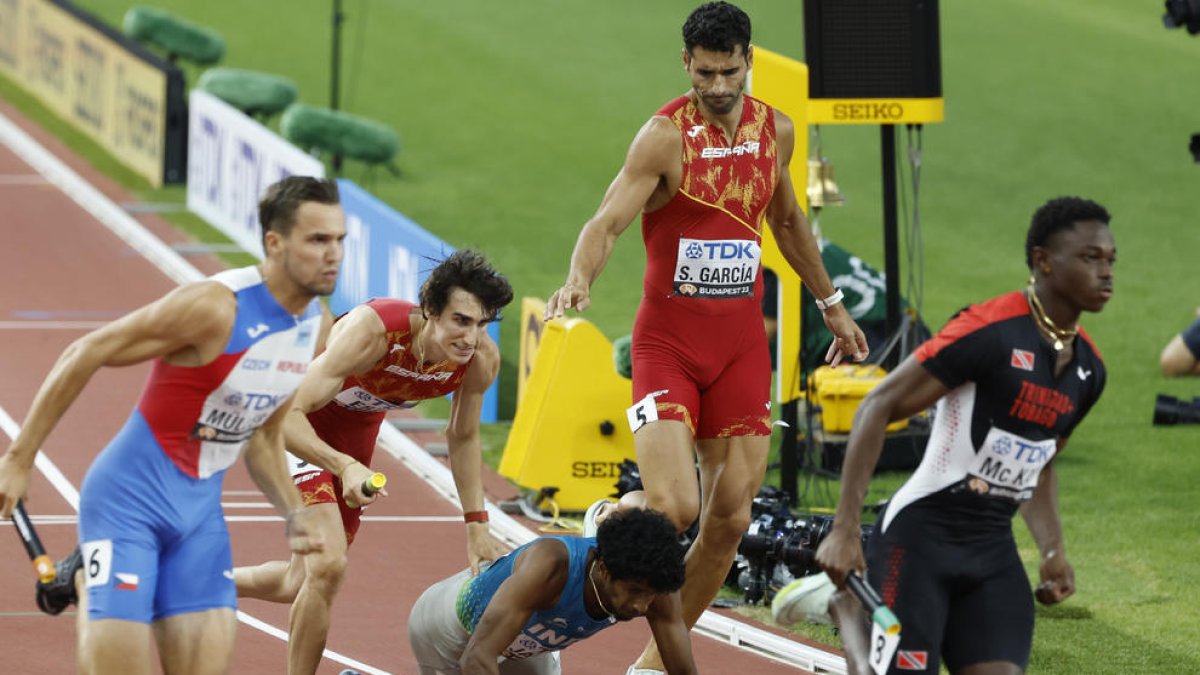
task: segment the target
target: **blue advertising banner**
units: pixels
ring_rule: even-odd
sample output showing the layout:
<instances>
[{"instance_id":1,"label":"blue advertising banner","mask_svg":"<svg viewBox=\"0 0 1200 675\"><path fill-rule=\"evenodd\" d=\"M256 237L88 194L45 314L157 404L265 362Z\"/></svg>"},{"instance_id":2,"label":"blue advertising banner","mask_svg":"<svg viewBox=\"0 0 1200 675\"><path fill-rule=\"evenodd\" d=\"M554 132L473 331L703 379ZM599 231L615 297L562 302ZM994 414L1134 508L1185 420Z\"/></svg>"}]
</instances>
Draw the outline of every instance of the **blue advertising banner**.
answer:
<instances>
[{"instance_id":1,"label":"blue advertising banner","mask_svg":"<svg viewBox=\"0 0 1200 675\"><path fill-rule=\"evenodd\" d=\"M346 215L347 235L345 241L345 254L337 287L330 299L331 310L338 316L373 297L390 297L417 302L420 286L439 262L455 251L454 247L423 229L416 223L378 199L349 179L337 179L342 205ZM498 391L495 382L484 397L481 421L490 423L497 421ZM499 324L494 322L488 326L488 334L499 345Z\"/></svg>"}]
</instances>

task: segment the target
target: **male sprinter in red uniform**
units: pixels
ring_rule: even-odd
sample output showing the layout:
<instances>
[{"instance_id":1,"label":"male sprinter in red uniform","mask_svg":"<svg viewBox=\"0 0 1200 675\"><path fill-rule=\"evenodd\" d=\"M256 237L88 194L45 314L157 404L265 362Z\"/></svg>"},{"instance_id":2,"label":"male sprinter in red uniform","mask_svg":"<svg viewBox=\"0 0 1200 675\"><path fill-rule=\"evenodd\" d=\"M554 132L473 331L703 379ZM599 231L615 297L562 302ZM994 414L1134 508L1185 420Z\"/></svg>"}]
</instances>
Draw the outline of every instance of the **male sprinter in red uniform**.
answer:
<instances>
[{"instance_id":1,"label":"male sprinter in red uniform","mask_svg":"<svg viewBox=\"0 0 1200 675\"><path fill-rule=\"evenodd\" d=\"M870 533L865 560L868 579L901 621L899 641L873 636L869 655L847 651L850 661L868 661L876 673L938 673L941 659L954 675L1014 675L1025 672L1034 628L1033 595L1013 538L1011 518L1020 509L1041 554L1037 599L1046 604L1060 603L1075 591L1073 567L1067 562L1059 513L1054 458L1102 393L1107 375L1097 349L1077 323L1083 311L1100 312L1110 298L1116 251L1106 209L1089 200L1066 197L1049 201L1036 211L1027 235L1026 260L1032 274L1030 286L964 309L871 391L856 411L842 474L842 492L833 528L818 549L817 560L840 587L849 572L865 568L860 532L862 502L881 451L887 423L910 416L937 402L935 422L921 465L891 499ZM863 627L844 621L843 634Z\"/></svg>"},{"instance_id":2,"label":"male sprinter in red uniform","mask_svg":"<svg viewBox=\"0 0 1200 675\"><path fill-rule=\"evenodd\" d=\"M764 477L770 437L770 366L761 310L761 227L765 216L784 255L825 309L825 320L835 338L830 353L836 364L844 354L862 360L868 351L865 337L846 311L821 262L819 251L793 190L789 172L795 132L789 117L742 93L752 61L749 16L733 5L716 1L697 8L684 24L683 62L693 89L666 105L643 126L595 215L582 227L565 284L547 301L546 318L561 317L566 308L587 309L591 285L606 263L615 241L641 210L647 257L644 290L632 336L635 445L645 491L627 499L665 513L682 532L701 514L700 533L690 550L682 599L685 621L693 626L718 591L749 522L751 502ZM649 672L662 669L661 658L651 644L637 664ZM693 446L698 448L701 477L697 486Z\"/></svg>"},{"instance_id":3,"label":"male sprinter in red uniform","mask_svg":"<svg viewBox=\"0 0 1200 675\"><path fill-rule=\"evenodd\" d=\"M497 376L500 363L499 350L484 329L513 298L511 285L477 252L460 249L435 268L420 290L420 306L401 300L377 299L355 308L335 322L325 351L313 363L303 380L284 428L293 466L293 476L326 544L323 553L235 569L235 579L239 596L291 603L288 672L294 675L315 673L328 635L331 605L345 573L347 549L359 527L361 508L377 497L364 494L361 486L371 475L370 464L379 430L388 411L454 392L447 436L452 472L467 524L469 565L477 573L480 560L493 560L507 552L490 536L481 482L480 413L483 396Z\"/></svg>"}]
</instances>

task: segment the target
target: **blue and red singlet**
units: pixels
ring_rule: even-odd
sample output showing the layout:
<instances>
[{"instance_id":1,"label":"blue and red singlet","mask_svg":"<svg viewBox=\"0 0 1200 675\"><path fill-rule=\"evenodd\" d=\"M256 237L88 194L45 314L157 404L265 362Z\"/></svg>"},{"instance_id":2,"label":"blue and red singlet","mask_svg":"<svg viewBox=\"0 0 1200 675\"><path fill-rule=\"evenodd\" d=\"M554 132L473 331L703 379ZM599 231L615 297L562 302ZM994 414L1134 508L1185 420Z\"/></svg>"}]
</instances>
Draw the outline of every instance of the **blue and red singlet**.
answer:
<instances>
[{"instance_id":1,"label":"blue and red singlet","mask_svg":"<svg viewBox=\"0 0 1200 675\"><path fill-rule=\"evenodd\" d=\"M722 128L707 122L691 98L685 95L668 103L657 114L669 118L679 130L683 144L681 186L665 206L643 215L643 236L648 256L643 295L635 321L632 350L634 408L651 401L658 418L683 421L699 439L769 434L770 364L765 335L762 329L761 227L779 177L774 110L751 96L743 96L742 116L731 143Z\"/></svg>"},{"instance_id":2,"label":"blue and red singlet","mask_svg":"<svg viewBox=\"0 0 1200 675\"><path fill-rule=\"evenodd\" d=\"M396 299L374 299L365 304L379 315L385 326L387 343L387 354L366 372L346 378L341 391L330 403L307 416L320 438L334 448L369 467L380 428L389 410L412 407L420 401L446 395L457 389L474 359L460 366L449 360L430 364L423 362L413 348L414 335L411 328L411 314L419 309L414 303ZM341 497L342 488L340 480L329 472L289 455L293 476L306 504L338 503L348 540L352 542L360 523L361 509L348 507Z\"/></svg>"},{"instance_id":3,"label":"blue and red singlet","mask_svg":"<svg viewBox=\"0 0 1200 675\"><path fill-rule=\"evenodd\" d=\"M237 313L230 337L222 354L209 364L197 367L176 366L156 359L141 398L121 431L95 459L81 488L79 531L91 619L115 618L145 623L176 614L236 606L229 538L220 503L224 471L239 458L246 441L296 391L314 353L321 322L321 304L315 299L300 316L293 316L274 299L255 266L219 273L210 279L229 287L237 300Z\"/></svg>"}]
</instances>

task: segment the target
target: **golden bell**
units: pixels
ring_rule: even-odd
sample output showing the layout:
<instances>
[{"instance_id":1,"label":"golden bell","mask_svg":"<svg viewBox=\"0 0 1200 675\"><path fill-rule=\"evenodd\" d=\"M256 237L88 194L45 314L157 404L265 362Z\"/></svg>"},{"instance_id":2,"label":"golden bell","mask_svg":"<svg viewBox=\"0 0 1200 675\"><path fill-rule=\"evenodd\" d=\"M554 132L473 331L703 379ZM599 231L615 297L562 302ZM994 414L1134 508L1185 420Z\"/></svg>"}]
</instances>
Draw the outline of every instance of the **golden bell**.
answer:
<instances>
[{"instance_id":1,"label":"golden bell","mask_svg":"<svg viewBox=\"0 0 1200 675\"><path fill-rule=\"evenodd\" d=\"M808 178L806 191L810 206L818 208L828 206L840 206L845 204L845 198L834 180L833 165L825 158L808 160Z\"/></svg>"}]
</instances>

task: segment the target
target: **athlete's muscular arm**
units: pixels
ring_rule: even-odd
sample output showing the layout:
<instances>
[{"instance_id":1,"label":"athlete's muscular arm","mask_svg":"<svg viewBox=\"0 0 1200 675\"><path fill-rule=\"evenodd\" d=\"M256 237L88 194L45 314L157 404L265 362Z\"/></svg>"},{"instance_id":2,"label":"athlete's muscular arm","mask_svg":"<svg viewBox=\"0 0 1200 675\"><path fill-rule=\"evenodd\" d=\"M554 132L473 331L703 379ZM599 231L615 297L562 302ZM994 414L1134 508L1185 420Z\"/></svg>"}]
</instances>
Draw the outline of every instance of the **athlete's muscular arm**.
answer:
<instances>
[{"instance_id":1,"label":"athlete's muscular arm","mask_svg":"<svg viewBox=\"0 0 1200 675\"><path fill-rule=\"evenodd\" d=\"M307 414L328 404L339 392L346 377L365 371L386 355L387 344L385 323L372 308L362 305L354 309L334 325L330 332L325 351L313 360L297 391L284 423L284 433L287 449L299 458L329 471L342 478L344 494L353 492L349 499L360 504L370 503L375 498L361 494L361 483L372 475L370 470L320 439L307 418Z\"/></svg>"},{"instance_id":2,"label":"athlete's muscular arm","mask_svg":"<svg viewBox=\"0 0 1200 675\"><path fill-rule=\"evenodd\" d=\"M484 510L484 493L482 483L482 454L480 438L480 418L484 394L495 380L499 370L500 358L498 347L481 329L477 349L463 380L453 397L449 423L446 432L451 470L460 502L464 512ZM473 574L478 574L480 560L493 560L505 554L506 550L491 536L488 523L466 523L468 561Z\"/></svg>"},{"instance_id":3,"label":"athlete's muscular arm","mask_svg":"<svg viewBox=\"0 0 1200 675\"><path fill-rule=\"evenodd\" d=\"M463 675L499 675L497 660L522 630L535 610L553 607L566 584L569 574L569 554L562 543L548 538L532 544L515 560L511 576L503 582L492 597L471 636L460 660Z\"/></svg>"},{"instance_id":4,"label":"athlete's muscular arm","mask_svg":"<svg viewBox=\"0 0 1200 675\"><path fill-rule=\"evenodd\" d=\"M1055 461L1051 460L1042 470L1036 487L1030 500L1021 505L1020 511L1038 547L1040 554L1040 581L1036 595L1038 600L1044 604L1055 604L1064 600L1075 592L1074 572L1065 555L1063 532L1059 515ZM1065 445L1065 441L1060 441L1059 450Z\"/></svg>"},{"instance_id":5,"label":"athlete's muscular arm","mask_svg":"<svg viewBox=\"0 0 1200 675\"><path fill-rule=\"evenodd\" d=\"M236 301L231 291L220 283L207 281L179 287L157 300L76 340L62 354L36 394L22 430L7 452L0 459L0 515L9 517L16 501L24 496L28 486L29 472L39 448L93 375L103 366L126 366L161 357L180 365L204 365L219 355L228 341L236 314Z\"/></svg>"},{"instance_id":6,"label":"athlete's muscular arm","mask_svg":"<svg viewBox=\"0 0 1200 675\"><path fill-rule=\"evenodd\" d=\"M774 194L766 212L766 218L781 252L792 268L797 272L808 289L818 299L829 298L834 292L834 288L822 261L819 248L804 213L799 204L792 183L789 166L794 150L794 125L787 115L775 109L776 141L778 151L779 177ZM836 366L845 357L853 356L856 361L862 361L868 356L869 350L865 335L850 316L843 303L838 303L823 312L824 321L835 338L825 359Z\"/></svg>"},{"instance_id":7,"label":"athlete's muscular arm","mask_svg":"<svg viewBox=\"0 0 1200 675\"><path fill-rule=\"evenodd\" d=\"M915 356L909 356L865 397L855 413L842 470L841 493L832 530L818 548L816 560L839 587L844 587L846 575L851 571L862 570L865 566L860 534L862 504L872 475L881 453L887 424L910 416L929 407L950 390L918 362Z\"/></svg>"},{"instance_id":8,"label":"athlete's muscular arm","mask_svg":"<svg viewBox=\"0 0 1200 675\"><path fill-rule=\"evenodd\" d=\"M688 629L682 615L682 607L679 593L675 592L655 599L646 612L645 617L650 626L668 675L690 675L698 673L691 649Z\"/></svg>"},{"instance_id":9,"label":"athlete's muscular arm","mask_svg":"<svg viewBox=\"0 0 1200 675\"><path fill-rule=\"evenodd\" d=\"M310 511L304 509L300 495L292 481L284 458L283 431L283 422L292 402L288 401L272 414L270 418L248 439L244 451L244 462L251 477L267 499L286 520L285 531L292 553L304 554L323 550L323 543L316 535L318 530L308 524L307 519L311 517Z\"/></svg>"},{"instance_id":10,"label":"athlete's muscular arm","mask_svg":"<svg viewBox=\"0 0 1200 675\"><path fill-rule=\"evenodd\" d=\"M608 189L597 211L582 229L572 255L570 270L563 286L552 294L547 302L545 320L562 317L566 308L584 311L590 304L590 287L604 267L617 239L645 206L672 168L680 163L681 141L678 130L666 117L654 116L643 126L633 141L622 168Z\"/></svg>"}]
</instances>

